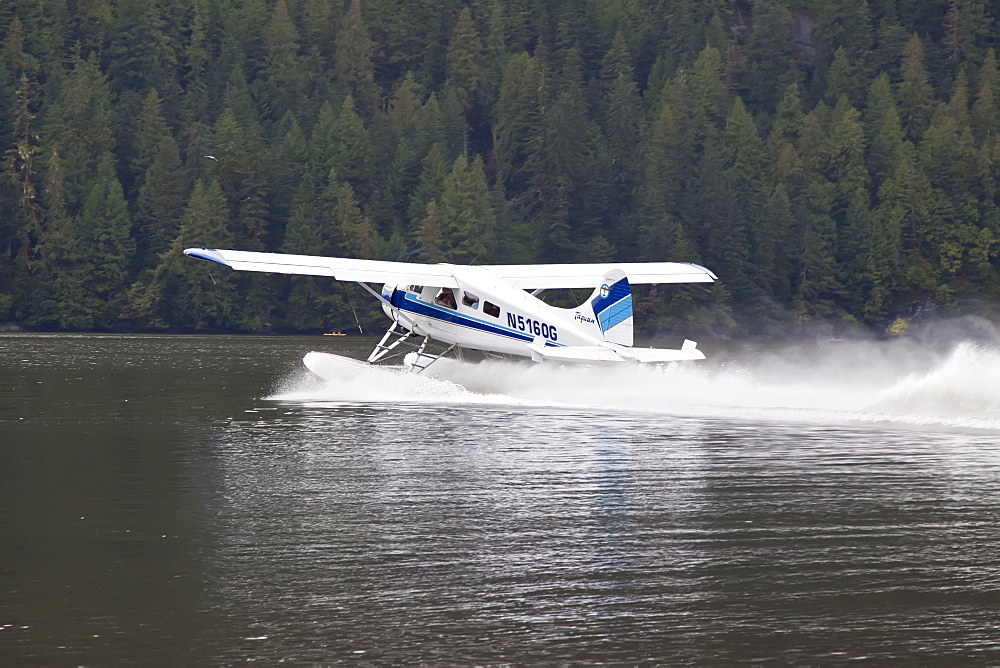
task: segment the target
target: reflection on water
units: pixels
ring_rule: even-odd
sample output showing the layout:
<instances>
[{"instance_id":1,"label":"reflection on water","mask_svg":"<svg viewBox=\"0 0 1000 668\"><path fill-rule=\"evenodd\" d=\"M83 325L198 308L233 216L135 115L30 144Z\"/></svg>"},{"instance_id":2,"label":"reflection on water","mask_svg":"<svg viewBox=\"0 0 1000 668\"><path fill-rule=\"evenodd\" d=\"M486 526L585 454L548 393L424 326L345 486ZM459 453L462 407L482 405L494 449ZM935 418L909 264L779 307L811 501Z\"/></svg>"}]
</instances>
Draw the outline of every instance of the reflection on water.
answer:
<instances>
[{"instance_id":1,"label":"reflection on water","mask_svg":"<svg viewBox=\"0 0 1000 668\"><path fill-rule=\"evenodd\" d=\"M317 339L198 337L0 337L0 532L0 663L52 663L293 661L452 662L802 662L962 660L988 664L998 653L1000 614L1000 461L990 413L964 414L960 429L946 420L890 426L885 415L914 416L881 392L909 384L925 394L962 351L909 357L893 377L869 367L851 406L839 399L849 381L820 370L832 360L816 358L785 379L813 392L790 407L782 400L779 366L731 356L717 366L634 376L624 385L617 372L556 371L545 380L531 366L444 367L439 380L394 379L383 371L345 387L321 383L299 370L298 359ZM831 383L823 411L807 406L821 395L824 374ZM743 381L706 393L712 378ZM321 342L359 352L369 342ZM671 389L667 380L687 382L688 392Z\"/></svg>"}]
</instances>

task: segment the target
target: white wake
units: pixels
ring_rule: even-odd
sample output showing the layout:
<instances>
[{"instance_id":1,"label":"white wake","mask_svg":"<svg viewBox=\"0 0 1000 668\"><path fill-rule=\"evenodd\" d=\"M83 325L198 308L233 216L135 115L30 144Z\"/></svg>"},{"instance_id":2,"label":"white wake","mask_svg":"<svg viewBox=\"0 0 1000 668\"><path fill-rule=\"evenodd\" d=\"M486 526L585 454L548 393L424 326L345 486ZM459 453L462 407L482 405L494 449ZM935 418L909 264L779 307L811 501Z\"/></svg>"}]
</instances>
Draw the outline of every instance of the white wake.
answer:
<instances>
[{"instance_id":1,"label":"white wake","mask_svg":"<svg viewBox=\"0 0 1000 668\"><path fill-rule=\"evenodd\" d=\"M942 350L904 342L876 343L845 342L736 351L713 355L708 362L659 366L583 367L501 361L474 363L440 360L421 376L390 368L362 367L326 383L304 369L284 381L268 399L322 405L367 403L372 404L494 405L561 408L594 412L636 412L734 419L796 421L815 423L884 423L1000 431L1000 347L965 342Z\"/></svg>"}]
</instances>

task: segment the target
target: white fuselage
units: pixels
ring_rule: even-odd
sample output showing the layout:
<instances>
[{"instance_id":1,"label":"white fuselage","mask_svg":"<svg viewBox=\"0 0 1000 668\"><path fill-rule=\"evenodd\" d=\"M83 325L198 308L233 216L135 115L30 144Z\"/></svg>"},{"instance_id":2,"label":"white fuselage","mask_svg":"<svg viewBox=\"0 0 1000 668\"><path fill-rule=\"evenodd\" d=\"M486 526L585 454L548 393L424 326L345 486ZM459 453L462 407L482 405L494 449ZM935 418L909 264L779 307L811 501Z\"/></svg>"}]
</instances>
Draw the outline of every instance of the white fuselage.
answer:
<instances>
[{"instance_id":1,"label":"white fuselage","mask_svg":"<svg viewBox=\"0 0 1000 668\"><path fill-rule=\"evenodd\" d=\"M603 342L599 327L582 309L563 309L551 306L523 290L511 287L487 269L480 267L455 267L454 275L459 287L443 289L437 286L399 286L387 284L382 288L383 308L387 315L415 333L432 339L466 348L514 355L531 356L527 345L538 338L546 347L598 346ZM447 290L452 292L454 302L448 299Z\"/></svg>"}]
</instances>

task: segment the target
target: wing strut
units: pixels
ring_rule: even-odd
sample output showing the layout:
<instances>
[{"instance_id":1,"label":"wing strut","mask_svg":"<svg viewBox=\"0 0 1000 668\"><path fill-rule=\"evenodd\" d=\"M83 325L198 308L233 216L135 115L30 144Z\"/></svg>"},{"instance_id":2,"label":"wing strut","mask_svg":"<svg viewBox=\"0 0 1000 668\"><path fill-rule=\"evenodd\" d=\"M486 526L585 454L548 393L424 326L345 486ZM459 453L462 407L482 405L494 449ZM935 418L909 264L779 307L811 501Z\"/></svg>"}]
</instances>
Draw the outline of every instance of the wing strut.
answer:
<instances>
[{"instance_id":1,"label":"wing strut","mask_svg":"<svg viewBox=\"0 0 1000 668\"><path fill-rule=\"evenodd\" d=\"M385 297L379 293L373 290L370 286L365 283L361 281L354 281L379 300L387 304L391 304Z\"/></svg>"}]
</instances>

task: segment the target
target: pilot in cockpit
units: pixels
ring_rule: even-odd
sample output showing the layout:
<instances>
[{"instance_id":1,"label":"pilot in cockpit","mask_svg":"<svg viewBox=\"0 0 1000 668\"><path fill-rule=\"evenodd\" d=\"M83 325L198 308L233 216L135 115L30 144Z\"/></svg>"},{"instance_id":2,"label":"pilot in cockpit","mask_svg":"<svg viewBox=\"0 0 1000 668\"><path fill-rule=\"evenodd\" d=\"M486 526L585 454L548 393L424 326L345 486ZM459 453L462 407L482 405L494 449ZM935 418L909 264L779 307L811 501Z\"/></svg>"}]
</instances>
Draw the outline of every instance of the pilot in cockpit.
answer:
<instances>
[{"instance_id":1,"label":"pilot in cockpit","mask_svg":"<svg viewBox=\"0 0 1000 668\"><path fill-rule=\"evenodd\" d=\"M457 309L457 304L453 289L445 287L440 290L435 298L434 302L439 305L452 309Z\"/></svg>"}]
</instances>

